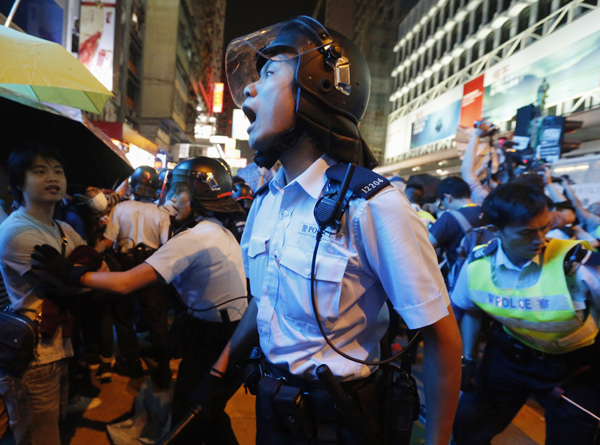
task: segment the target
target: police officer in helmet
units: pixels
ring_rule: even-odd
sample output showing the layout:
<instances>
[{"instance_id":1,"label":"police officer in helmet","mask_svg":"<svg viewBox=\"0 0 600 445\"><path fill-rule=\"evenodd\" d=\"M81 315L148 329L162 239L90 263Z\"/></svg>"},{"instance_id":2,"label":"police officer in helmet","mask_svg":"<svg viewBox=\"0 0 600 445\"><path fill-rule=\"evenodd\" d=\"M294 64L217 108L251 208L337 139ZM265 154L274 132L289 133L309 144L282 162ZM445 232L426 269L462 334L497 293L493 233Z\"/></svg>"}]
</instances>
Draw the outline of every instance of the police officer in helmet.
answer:
<instances>
[{"instance_id":1,"label":"police officer in helmet","mask_svg":"<svg viewBox=\"0 0 600 445\"><path fill-rule=\"evenodd\" d=\"M188 395L208 371L227 343L247 307L247 291L240 246L231 232L221 222L244 212L232 197L232 181L224 162L216 159L198 157L180 162L173 171L171 187L171 198L179 228L178 233L140 265L125 272L93 273L72 265L55 254L42 251L37 258L47 270L66 281L86 287L125 294L155 283L172 283L188 311L179 325L183 331L182 358L174 391L172 410L172 421L175 425L187 414L189 406ZM210 425L200 424L188 431L179 443L237 444L224 406L239 385L233 375L220 393L215 403L219 408L212 413ZM59 268L53 267L57 262L61 263Z\"/></svg>"},{"instance_id":2,"label":"police officer in helmet","mask_svg":"<svg viewBox=\"0 0 600 445\"><path fill-rule=\"evenodd\" d=\"M157 190L160 186L159 176L155 169L149 166L141 166L136 168L130 177L130 186L135 200L145 202L152 202L158 198Z\"/></svg>"},{"instance_id":3,"label":"police officer in helmet","mask_svg":"<svg viewBox=\"0 0 600 445\"><path fill-rule=\"evenodd\" d=\"M218 388L220 377L246 356L249 346L258 340L266 358L266 372L257 389L257 443L317 443L328 439L342 443L364 443L366 423L371 441L383 438L381 395L376 391L377 360L381 358L379 343L387 328L386 294L411 329L420 329L425 343L425 380L427 399L427 443L447 444L458 397L460 376L460 339L433 248L428 241L426 230L404 196L384 179L370 170L376 163L357 127L369 101L370 75L365 59L350 40L304 15L231 41L226 54L227 77L233 98L250 120L249 144L256 152L255 163L269 169L278 159L283 166L269 184L255 194L241 243L253 298L232 340L210 372L213 382L198 393L198 402L210 409L213 389ZM330 397L320 398L320 365L327 365L354 403L362 419L360 431L340 416ZM343 209L332 218L316 219L314 211L322 197L331 191ZM346 194L341 189L348 162L358 166ZM313 289L323 332L323 336L310 300ZM334 347L353 359L340 355Z\"/></svg>"}]
</instances>

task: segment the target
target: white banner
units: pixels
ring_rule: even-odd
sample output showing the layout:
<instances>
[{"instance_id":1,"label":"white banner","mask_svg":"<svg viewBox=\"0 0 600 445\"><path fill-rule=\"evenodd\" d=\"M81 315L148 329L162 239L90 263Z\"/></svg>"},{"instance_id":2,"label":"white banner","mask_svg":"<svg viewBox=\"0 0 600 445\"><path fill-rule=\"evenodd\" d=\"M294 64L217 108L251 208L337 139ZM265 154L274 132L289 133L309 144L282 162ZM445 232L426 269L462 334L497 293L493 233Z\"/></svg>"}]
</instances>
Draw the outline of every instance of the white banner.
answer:
<instances>
[{"instance_id":1,"label":"white banner","mask_svg":"<svg viewBox=\"0 0 600 445\"><path fill-rule=\"evenodd\" d=\"M113 85L113 67L114 51L115 29L115 10L116 4L108 2L95 2L85 1L81 3L80 26L79 59L94 75L106 88L112 91Z\"/></svg>"}]
</instances>

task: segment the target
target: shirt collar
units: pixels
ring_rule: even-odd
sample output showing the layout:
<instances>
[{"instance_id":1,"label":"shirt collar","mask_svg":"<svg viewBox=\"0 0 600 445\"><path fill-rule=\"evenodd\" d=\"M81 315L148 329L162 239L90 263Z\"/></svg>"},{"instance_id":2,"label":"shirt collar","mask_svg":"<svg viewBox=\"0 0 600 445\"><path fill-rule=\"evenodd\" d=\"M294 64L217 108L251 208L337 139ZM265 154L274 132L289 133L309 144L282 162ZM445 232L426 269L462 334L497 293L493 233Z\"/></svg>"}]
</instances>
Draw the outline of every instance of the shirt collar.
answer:
<instances>
[{"instance_id":1,"label":"shirt collar","mask_svg":"<svg viewBox=\"0 0 600 445\"><path fill-rule=\"evenodd\" d=\"M496 252L496 267L502 266L506 267L504 268L520 271L532 264L540 265L540 256L539 254L529 261L520 267L517 266L509 259L504 250L501 242L499 242L499 246Z\"/></svg>"},{"instance_id":2,"label":"shirt collar","mask_svg":"<svg viewBox=\"0 0 600 445\"><path fill-rule=\"evenodd\" d=\"M270 191L276 193L277 189L294 186L294 183L298 185L309 195L314 199L318 199L326 183L326 178L325 171L331 166L337 162L325 155L323 155L309 166L304 172L287 185L285 183L285 174L283 168L279 170L274 178L269 185Z\"/></svg>"}]
</instances>

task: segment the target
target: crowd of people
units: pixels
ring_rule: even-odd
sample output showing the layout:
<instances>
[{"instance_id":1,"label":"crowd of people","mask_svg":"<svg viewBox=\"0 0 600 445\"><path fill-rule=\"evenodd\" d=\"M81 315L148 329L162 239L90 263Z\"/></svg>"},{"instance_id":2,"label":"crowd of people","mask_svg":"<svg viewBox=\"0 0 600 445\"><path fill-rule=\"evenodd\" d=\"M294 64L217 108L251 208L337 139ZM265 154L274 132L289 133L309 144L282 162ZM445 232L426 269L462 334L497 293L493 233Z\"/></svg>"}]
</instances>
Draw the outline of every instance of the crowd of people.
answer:
<instances>
[{"instance_id":1,"label":"crowd of people","mask_svg":"<svg viewBox=\"0 0 600 445\"><path fill-rule=\"evenodd\" d=\"M548 171L510 169L511 175L497 174L482 181L474 161L479 140L492 126L482 122L469 144L459 177L451 176L440 182L434 202L425 202L424 186L414 179L385 178L371 171L376 163L358 128L369 98L370 74L364 57L349 39L304 15L233 40L227 50L227 75L233 99L250 120L249 143L256 153L252 178L235 177L224 160L202 157L183 160L172 171L159 174L148 166L136 169L127 183L112 192L91 185L67 195L67 177L59 148L28 142L12 151L7 168L14 209L0 225L0 266L11 309L39 322L39 339L33 361L20 370L0 365L0 437L9 427L17 444L61 444L60 423L68 408L92 407L76 375L94 370L100 382L109 382L114 372L134 378L144 376L137 330L147 329L152 347L150 374L154 391L166 391L171 383L170 359L181 358L171 404L172 428L194 415L198 418L172 438L178 443L237 444L225 406L243 381L256 397L257 444L358 444L407 443L419 404L408 366L393 367L389 350L400 322L413 333L418 330L423 346L427 444L487 444L509 424L528 397L535 397L545 409L548 444L597 442L600 395L597 336L600 305L599 215L594 213L599 204L584 209L565 179L560 190ZM243 370L258 364L259 379Z\"/></svg>"}]
</instances>

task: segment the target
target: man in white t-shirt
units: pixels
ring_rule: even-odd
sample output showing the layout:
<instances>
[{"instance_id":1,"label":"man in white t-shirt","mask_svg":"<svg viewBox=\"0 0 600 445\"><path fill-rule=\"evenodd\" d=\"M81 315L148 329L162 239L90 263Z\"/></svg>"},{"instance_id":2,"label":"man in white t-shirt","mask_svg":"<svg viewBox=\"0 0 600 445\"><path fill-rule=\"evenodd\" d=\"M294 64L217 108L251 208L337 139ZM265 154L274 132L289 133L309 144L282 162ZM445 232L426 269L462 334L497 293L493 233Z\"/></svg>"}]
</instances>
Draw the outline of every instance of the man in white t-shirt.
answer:
<instances>
[{"instance_id":1,"label":"man in white t-shirt","mask_svg":"<svg viewBox=\"0 0 600 445\"><path fill-rule=\"evenodd\" d=\"M72 321L62 306L53 303L49 296L48 285L41 278L52 279L45 274L32 269L31 254L37 244L49 244L67 257L78 246L83 244L82 239L69 225L52 219L55 205L62 199L66 191L66 180L60 155L52 148L32 144L24 146L17 152L12 153L8 163L8 172L11 188L19 207L0 225L0 267L12 307L16 311L35 319L41 314L42 324L40 328L42 333L34 360L25 370L18 372L0 367L0 397L6 404L12 430L17 443L29 443L60 444L59 419L65 415L68 392L67 367L67 358L74 354L68 332ZM55 295L66 291L55 287L51 292ZM56 316L50 317L51 311Z\"/></svg>"}]
</instances>

